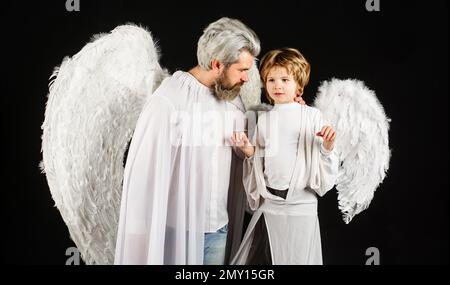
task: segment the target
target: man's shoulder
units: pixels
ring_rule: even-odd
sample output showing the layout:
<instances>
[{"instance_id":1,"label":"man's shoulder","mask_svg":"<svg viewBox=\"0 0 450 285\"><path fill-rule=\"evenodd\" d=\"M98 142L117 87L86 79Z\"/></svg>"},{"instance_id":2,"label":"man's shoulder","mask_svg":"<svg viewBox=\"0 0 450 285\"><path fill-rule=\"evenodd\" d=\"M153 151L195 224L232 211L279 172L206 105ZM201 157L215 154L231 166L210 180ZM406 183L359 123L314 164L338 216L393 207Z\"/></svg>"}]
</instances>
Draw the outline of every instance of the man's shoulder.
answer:
<instances>
[{"instance_id":1,"label":"man's shoulder","mask_svg":"<svg viewBox=\"0 0 450 285\"><path fill-rule=\"evenodd\" d=\"M164 91L168 89L176 88L181 85L181 81L179 75L178 77L178 72L175 72L175 73L165 78L158 87L155 91L154 93L156 93L160 92L164 90Z\"/></svg>"},{"instance_id":2,"label":"man's shoulder","mask_svg":"<svg viewBox=\"0 0 450 285\"><path fill-rule=\"evenodd\" d=\"M175 72L175 73L171 75L164 79L155 91L154 91L152 96L156 96L164 98L165 100L169 102L173 105L177 105L177 97L179 100L180 91L182 88L182 81L177 74L179 72Z\"/></svg>"}]
</instances>

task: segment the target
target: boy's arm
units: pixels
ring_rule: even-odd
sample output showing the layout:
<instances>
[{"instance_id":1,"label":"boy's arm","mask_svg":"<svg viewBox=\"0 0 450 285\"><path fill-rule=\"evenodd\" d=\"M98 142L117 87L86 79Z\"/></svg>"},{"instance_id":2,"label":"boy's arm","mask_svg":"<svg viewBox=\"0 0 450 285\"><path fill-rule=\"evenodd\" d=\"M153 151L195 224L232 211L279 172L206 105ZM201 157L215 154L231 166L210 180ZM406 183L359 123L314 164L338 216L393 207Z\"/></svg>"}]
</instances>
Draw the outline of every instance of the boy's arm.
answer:
<instances>
[{"instance_id":1,"label":"boy's arm","mask_svg":"<svg viewBox=\"0 0 450 285\"><path fill-rule=\"evenodd\" d=\"M253 156L255 151L255 147L253 146L245 146L240 148L243 153L244 153L247 158L249 158Z\"/></svg>"},{"instance_id":2,"label":"boy's arm","mask_svg":"<svg viewBox=\"0 0 450 285\"><path fill-rule=\"evenodd\" d=\"M317 172L317 179L315 179L318 183L313 188L316 193L320 196L325 195L328 191L332 189L335 184L338 172L338 167L339 161L335 151L333 151L334 147L334 142L336 135L335 130L330 126L323 126L321 123L322 126L320 131L316 133L316 136L322 137L322 142L320 146L320 150L318 167Z\"/></svg>"},{"instance_id":3,"label":"boy's arm","mask_svg":"<svg viewBox=\"0 0 450 285\"><path fill-rule=\"evenodd\" d=\"M244 153L247 158L249 158L253 156L255 151L255 147L251 145L251 144L246 135L244 132L235 132L231 138L232 143L236 146Z\"/></svg>"}]
</instances>

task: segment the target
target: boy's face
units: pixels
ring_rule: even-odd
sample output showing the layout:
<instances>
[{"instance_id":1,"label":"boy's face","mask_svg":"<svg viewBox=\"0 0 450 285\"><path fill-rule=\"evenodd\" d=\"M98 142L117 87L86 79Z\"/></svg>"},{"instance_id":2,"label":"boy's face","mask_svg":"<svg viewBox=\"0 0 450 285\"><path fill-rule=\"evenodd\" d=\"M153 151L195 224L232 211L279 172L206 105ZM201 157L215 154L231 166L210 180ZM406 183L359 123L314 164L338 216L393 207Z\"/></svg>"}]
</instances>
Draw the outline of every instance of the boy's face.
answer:
<instances>
[{"instance_id":1,"label":"boy's face","mask_svg":"<svg viewBox=\"0 0 450 285\"><path fill-rule=\"evenodd\" d=\"M288 73L287 68L276 66L270 69L266 81L266 90L276 105L277 104L293 103L296 96L298 92L296 91L298 90L297 85L292 75Z\"/></svg>"}]
</instances>

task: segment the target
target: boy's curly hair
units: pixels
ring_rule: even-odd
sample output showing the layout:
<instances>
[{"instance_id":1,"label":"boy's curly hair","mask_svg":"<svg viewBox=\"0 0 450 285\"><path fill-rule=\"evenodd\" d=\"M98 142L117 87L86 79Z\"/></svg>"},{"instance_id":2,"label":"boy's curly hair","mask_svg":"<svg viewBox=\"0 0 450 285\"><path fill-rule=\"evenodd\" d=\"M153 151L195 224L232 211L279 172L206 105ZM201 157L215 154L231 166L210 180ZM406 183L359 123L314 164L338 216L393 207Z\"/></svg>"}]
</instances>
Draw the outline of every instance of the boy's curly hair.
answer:
<instances>
[{"instance_id":1,"label":"boy's curly hair","mask_svg":"<svg viewBox=\"0 0 450 285\"><path fill-rule=\"evenodd\" d=\"M261 78L265 87L266 83L268 74L270 70L274 67L283 67L287 69L288 73L292 75L297 85L298 91L297 89L298 95L302 95L305 88L309 81L310 75L310 65L304 57L297 49L293 48L282 48L269 51L262 58L260 64L260 72ZM273 103L266 89L266 96L269 102Z\"/></svg>"}]
</instances>

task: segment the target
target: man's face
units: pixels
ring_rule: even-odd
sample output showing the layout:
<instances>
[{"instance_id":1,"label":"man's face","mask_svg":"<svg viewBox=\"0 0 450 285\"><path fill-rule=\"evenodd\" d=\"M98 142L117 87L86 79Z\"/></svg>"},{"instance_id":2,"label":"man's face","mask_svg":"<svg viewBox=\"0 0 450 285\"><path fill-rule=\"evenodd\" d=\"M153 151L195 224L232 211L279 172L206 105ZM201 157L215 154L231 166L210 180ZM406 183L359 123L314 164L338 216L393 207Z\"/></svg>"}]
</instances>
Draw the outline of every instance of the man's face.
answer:
<instances>
[{"instance_id":1,"label":"man's face","mask_svg":"<svg viewBox=\"0 0 450 285\"><path fill-rule=\"evenodd\" d=\"M248 72L252 66L254 58L249 52L244 50L240 54L238 62L232 64L226 68L224 68L219 77L216 81L215 87L215 91L216 95L219 99L228 100L232 100L239 95L240 89L244 83L248 81Z\"/></svg>"}]
</instances>

